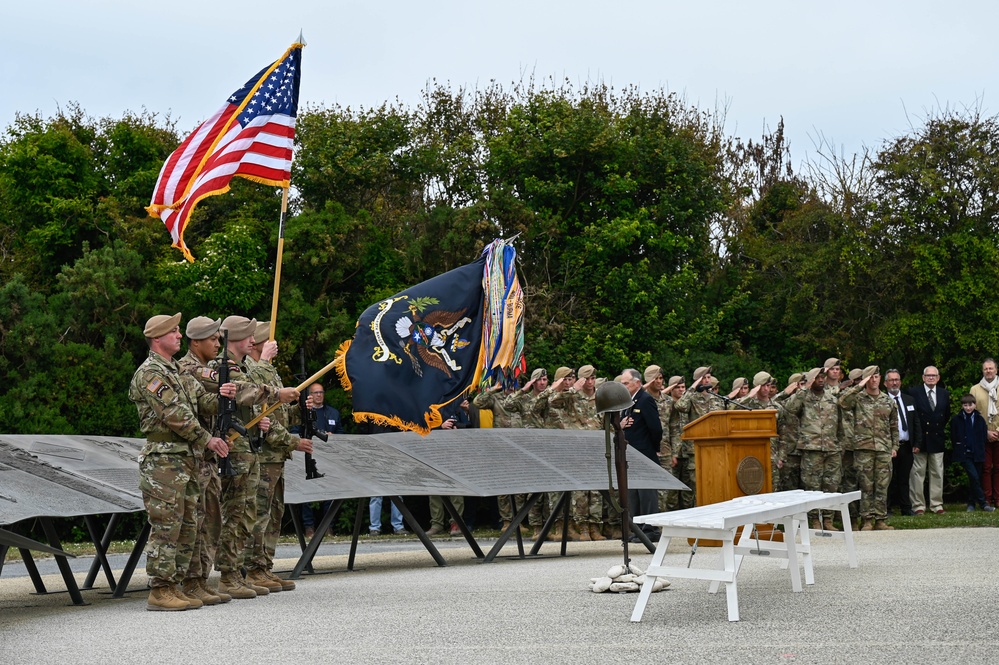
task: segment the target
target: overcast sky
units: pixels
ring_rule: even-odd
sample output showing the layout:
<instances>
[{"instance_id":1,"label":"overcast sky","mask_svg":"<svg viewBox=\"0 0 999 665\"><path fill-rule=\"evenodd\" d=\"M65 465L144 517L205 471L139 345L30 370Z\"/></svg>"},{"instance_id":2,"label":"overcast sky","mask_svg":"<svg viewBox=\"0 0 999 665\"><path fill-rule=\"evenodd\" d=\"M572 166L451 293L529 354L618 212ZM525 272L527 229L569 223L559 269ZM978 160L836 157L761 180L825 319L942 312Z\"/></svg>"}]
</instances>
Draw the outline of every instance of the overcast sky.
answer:
<instances>
[{"instance_id":1,"label":"overcast sky","mask_svg":"<svg viewBox=\"0 0 999 665\"><path fill-rule=\"evenodd\" d=\"M674 91L705 111L727 106L726 131L731 135L756 139L783 116L795 164L814 151L813 141L822 134L848 155L905 132L934 108L980 106L986 115L999 113L999 84L996 31L999 2L853 1L594 2L587 0L377 2L302 0L220 2L181 0L163 3L110 0L35 0L6 4L0 30L1 80L0 125L7 128L17 112L49 114L75 100L90 116L121 116L126 110L170 113L185 134L213 112L255 72L281 55L303 29L306 42L300 104L376 105L396 98L414 105L430 79L473 87L494 80L506 84L530 76Z\"/></svg>"}]
</instances>

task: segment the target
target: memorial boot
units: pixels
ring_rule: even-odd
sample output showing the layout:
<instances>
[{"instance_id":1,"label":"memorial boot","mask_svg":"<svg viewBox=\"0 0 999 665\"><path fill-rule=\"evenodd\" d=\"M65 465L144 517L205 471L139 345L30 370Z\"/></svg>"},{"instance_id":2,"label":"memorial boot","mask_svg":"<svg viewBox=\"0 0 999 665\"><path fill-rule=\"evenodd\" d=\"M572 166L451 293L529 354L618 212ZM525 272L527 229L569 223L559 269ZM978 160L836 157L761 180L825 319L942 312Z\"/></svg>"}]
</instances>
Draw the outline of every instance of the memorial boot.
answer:
<instances>
[{"instance_id":1,"label":"memorial boot","mask_svg":"<svg viewBox=\"0 0 999 665\"><path fill-rule=\"evenodd\" d=\"M863 518L863 523L860 529L862 531L869 531L873 530L873 526L871 518Z\"/></svg>"},{"instance_id":2,"label":"memorial boot","mask_svg":"<svg viewBox=\"0 0 999 665\"><path fill-rule=\"evenodd\" d=\"M590 525L585 523L578 524L578 540L582 542L590 542L592 538L590 530Z\"/></svg>"},{"instance_id":3,"label":"memorial boot","mask_svg":"<svg viewBox=\"0 0 999 665\"><path fill-rule=\"evenodd\" d=\"M258 597L256 593L252 588L245 585L241 577L238 572L231 571L222 573L219 585L219 591L237 599L249 599Z\"/></svg>"},{"instance_id":4,"label":"memorial boot","mask_svg":"<svg viewBox=\"0 0 999 665\"><path fill-rule=\"evenodd\" d=\"M218 598L222 604L228 603L232 600L232 596L212 588L208 583L207 578L199 578L198 583L205 592Z\"/></svg>"},{"instance_id":5,"label":"memorial boot","mask_svg":"<svg viewBox=\"0 0 999 665\"><path fill-rule=\"evenodd\" d=\"M200 578L185 580L182 590L185 597L198 599L204 605L208 605L213 606L221 603L221 598L204 590L199 584Z\"/></svg>"},{"instance_id":6,"label":"memorial boot","mask_svg":"<svg viewBox=\"0 0 999 665\"><path fill-rule=\"evenodd\" d=\"M169 586L151 588L147 602L147 611L180 611L189 609L189 603L175 596L172 592Z\"/></svg>"},{"instance_id":7,"label":"memorial boot","mask_svg":"<svg viewBox=\"0 0 999 665\"><path fill-rule=\"evenodd\" d=\"M825 517L823 524L825 531L840 531L835 526L831 517Z\"/></svg>"},{"instance_id":8,"label":"memorial boot","mask_svg":"<svg viewBox=\"0 0 999 665\"><path fill-rule=\"evenodd\" d=\"M885 519L876 519L872 530L894 530L894 527L887 524Z\"/></svg>"},{"instance_id":9,"label":"memorial boot","mask_svg":"<svg viewBox=\"0 0 999 665\"><path fill-rule=\"evenodd\" d=\"M180 584L173 584L170 588L175 597L188 603L188 609L201 609L205 604L199 599L192 596L187 596L184 592Z\"/></svg>"},{"instance_id":10,"label":"memorial boot","mask_svg":"<svg viewBox=\"0 0 999 665\"><path fill-rule=\"evenodd\" d=\"M594 524L589 524L588 527L590 538L593 541L605 541L606 539L602 534L600 530L600 525Z\"/></svg>"}]
</instances>

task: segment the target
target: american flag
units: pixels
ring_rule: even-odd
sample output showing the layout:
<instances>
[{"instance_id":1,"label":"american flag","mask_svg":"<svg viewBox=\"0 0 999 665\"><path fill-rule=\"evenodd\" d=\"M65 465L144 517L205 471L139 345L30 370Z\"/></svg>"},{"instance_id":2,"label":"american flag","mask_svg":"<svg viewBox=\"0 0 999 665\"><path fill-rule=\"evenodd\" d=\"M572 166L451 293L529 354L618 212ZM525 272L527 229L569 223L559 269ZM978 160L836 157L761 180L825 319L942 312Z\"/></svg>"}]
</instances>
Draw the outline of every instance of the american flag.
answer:
<instances>
[{"instance_id":1,"label":"american flag","mask_svg":"<svg viewBox=\"0 0 999 665\"><path fill-rule=\"evenodd\" d=\"M282 187L289 186L299 91L302 43L294 43L279 60L264 68L230 96L223 107L191 133L166 161L159 175L148 212L164 222L173 240L173 246L181 250L188 261L194 260L183 239L184 231L197 202L209 196L225 193L233 176L240 176L264 184Z\"/></svg>"}]
</instances>

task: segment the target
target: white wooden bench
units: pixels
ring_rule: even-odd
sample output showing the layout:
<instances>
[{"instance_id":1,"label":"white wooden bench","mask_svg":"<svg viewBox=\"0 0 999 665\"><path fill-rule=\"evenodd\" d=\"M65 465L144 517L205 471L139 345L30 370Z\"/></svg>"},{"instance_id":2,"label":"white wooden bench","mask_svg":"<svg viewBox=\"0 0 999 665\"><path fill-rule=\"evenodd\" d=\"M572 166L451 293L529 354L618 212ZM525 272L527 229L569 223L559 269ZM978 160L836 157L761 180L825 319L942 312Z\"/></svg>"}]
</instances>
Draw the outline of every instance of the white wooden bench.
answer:
<instances>
[{"instance_id":1,"label":"white wooden bench","mask_svg":"<svg viewBox=\"0 0 999 665\"><path fill-rule=\"evenodd\" d=\"M845 529L841 532L820 532L845 539L849 567L858 566L849 513L849 503L860 499L860 492L840 493L795 490L746 496L723 502L683 510L634 517L634 521L661 529L661 536L646 575L650 580L643 586L631 618L633 622L640 622L650 596L653 578L662 577L706 580L710 582L709 592L716 593L721 584L725 583L729 621L739 621L737 577L745 555L771 556L782 561L790 571L792 592L802 591L799 558L804 567L806 584L814 584L810 534L807 524L807 513L813 510L840 511ZM666 566L662 564L672 537L718 540L722 542L722 568L699 568ZM755 525L765 523L783 525L783 541L758 540ZM741 526L743 530L736 543L737 532Z\"/></svg>"}]
</instances>

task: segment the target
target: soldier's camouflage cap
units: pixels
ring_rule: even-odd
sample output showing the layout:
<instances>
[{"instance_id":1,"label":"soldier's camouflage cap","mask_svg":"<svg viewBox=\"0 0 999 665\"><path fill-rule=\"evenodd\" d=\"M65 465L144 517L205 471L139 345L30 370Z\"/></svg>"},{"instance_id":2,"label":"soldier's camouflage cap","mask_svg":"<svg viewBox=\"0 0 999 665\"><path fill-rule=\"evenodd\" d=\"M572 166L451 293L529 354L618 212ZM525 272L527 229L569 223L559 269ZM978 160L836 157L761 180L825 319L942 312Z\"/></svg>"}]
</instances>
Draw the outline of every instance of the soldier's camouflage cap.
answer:
<instances>
[{"instance_id":1,"label":"soldier's camouflage cap","mask_svg":"<svg viewBox=\"0 0 999 665\"><path fill-rule=\"evenodd\" d=\"M759 386L770 383L774 378L768 373L764 371L760 371L754 375L753 380L753 386Z\"/></svg>"},{"instance_id":2,"label":"soldier's camouflage cap","mask_svg":"<svg viewBox=\"0 0 999 665\"><path fill-rule=\"evenodd\" d=\"M865 367L862 374L862 378L866 379L876 374L880 374L879 366L872 365Z\"/></svg>"},{"instance_id":3,"label":"soldier's camouflage cap","mask_svg":"<svg viewBox=\"0 0 999 665\"><path fill-rule=\"evenodd\" d=\"M193 318L189 321L186 327L186 336L192 340L201 340L206 339L218 332L221 325L221 319L213 319L203 316Z\"/></svg>"},{"instance_id":4,"label":"soldier's camouflage cap","mask_svg":"<svg viewBox=\"0 0 999 665\"><path fill-rule=\"evenodd\" d=\"M581 379L586 379L595 376L595 367L591 365L584 365L578 369L577 377Z\"/></svg>"},{"instance_id":5,"label":"soldier's camouflage cap","mask_svg":"<svg viewBox=\"0 0 999 665\"><path fill-rule=\"evenodd\" d=\"M175 328L179 326L182 314L178 312L174 315L157 315L152 317L146 322L143 333L146 338L154 339L170 333Z\"/></svg>"},{"instance_id":6,"label":"soldier's camouflage cap","mask_svg":"<svg viewBox=\"0 0 999 665\"><path fill-rule=\"evenodd\" d=\"M263 322L257 322L254 337L254 341L256 344L260 344L268 340L270 335L270 323L268 320Z\"/></svg>"},{"instance_id":7,"label":"soldier's camouflage cap","mask_svg":"<svg viewBox=\"0 0 999 665\"><path fill-rule=\"evenodd\" d=\"M644 371L644 377L645 383L650 383L662 374L661 366L655 365L649 365Z\"/></svg>"},{"instance_id":8,"label":"soldier's camouflage cap","mask_svg":"<svg viewBox=\"0 0 999 665\"><path fill-rule=\"evenodd\" d=\"M255 319L248 319L245 317L233 315L226 318L221 325L222 330L228 331L228 341L240 341L254 335L257 323Z\"/></svg>"},{"instance_id":9,"label":"soldier's camouflage cap","mask_svg":"<svg viewBox=\"0 0 999 665\"><path fill-rule=\"evenodd\" d=\"M848 378L853 381L857 381L861 379L863 374L863 370L859 368L855 368L849 372Z\"/></svg>"}]
</instances>

